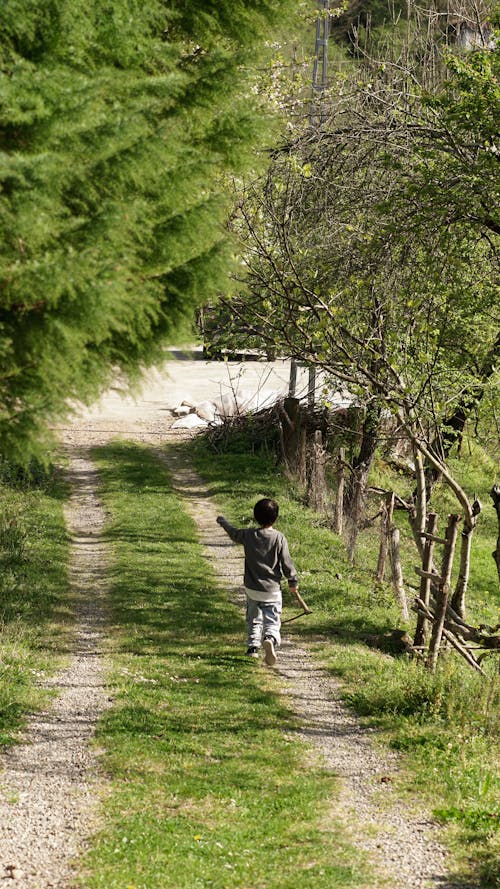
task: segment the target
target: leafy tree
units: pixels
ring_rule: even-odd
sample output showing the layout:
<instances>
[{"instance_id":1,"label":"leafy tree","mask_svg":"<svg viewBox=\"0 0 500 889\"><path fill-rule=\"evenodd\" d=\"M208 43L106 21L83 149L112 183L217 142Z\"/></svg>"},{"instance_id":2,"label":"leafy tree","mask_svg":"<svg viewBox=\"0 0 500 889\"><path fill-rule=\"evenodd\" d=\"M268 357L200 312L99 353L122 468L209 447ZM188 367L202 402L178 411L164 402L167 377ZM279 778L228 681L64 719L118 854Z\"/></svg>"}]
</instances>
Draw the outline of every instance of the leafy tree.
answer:
<instances>
[{"instance_id":1,"label":"leafy tree","mask_svg":"<svg viewBox=\"0 0 500 889\"><path fill-rule=\"evenodd\" d=\"M470 540L478 510L447 469L444 452L434 445L453 409L484 388L495 372L500 328L498 309L498 139L500 54L498 50L449 59L449 80L430 94L422 90L406 68L380 65L362 79L340 78L331 93L329 116L318 130L307 130L276 153L274 165L263 187L241 203L240 225L248 246L246 257L249 295L232 304L234 313L251 320L267 339L293 357L315 364L346 383L371 409L370 422L381 408L389 409L414 445L417 462L425 459L441 474L457 496L465 518L461 578L455 601L461 607L467 579ZM421 484L416 539L426 518Z\"/></svg>"},{"instance_id":2,"label":"leafy tree","mask_svg":"<svg viewBox=\"0 0 500 889\"><path fill-rule=\"evenodd\" d=\"M153 360L192 309L221 285L230 253L223 224L228 202L224 172L241 170L251 159L262 119L251 60L271 24L276 23L292 0L205 1L117 0L3 0L0 15L0 454L25 459L43 447L47 423L67 411L68 399L91 398L109 379L113 366L130 373L142 362Z\"/></svg>"}]
</instances>

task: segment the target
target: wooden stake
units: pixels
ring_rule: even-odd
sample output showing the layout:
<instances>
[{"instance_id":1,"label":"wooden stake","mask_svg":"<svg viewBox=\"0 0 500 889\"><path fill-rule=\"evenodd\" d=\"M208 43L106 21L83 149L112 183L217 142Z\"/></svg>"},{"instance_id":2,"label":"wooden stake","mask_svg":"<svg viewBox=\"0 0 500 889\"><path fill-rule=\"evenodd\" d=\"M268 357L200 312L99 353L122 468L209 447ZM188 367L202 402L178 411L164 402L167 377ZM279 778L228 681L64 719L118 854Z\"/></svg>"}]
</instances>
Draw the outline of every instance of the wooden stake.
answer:
<instances>
[{"instance_id":1,"label":"wooden stake","mask_svg":"<svg viewBox=\"0 0 500 889\"><path fill-rule=\"evenodd\" d=\"M401 607L403 619L409 621L409 614L403 579L400 554L400 539L399 530L392 525L390 538L391 563L393 584L397 599Z\"/></svg>"},{"instance_id":2,"label":"wooden stake","mask_svg":"<svg viewBox=\"0 0 500 889\"><path fill-rule=\"evenodd\" d=\"M308 405L313 408L315 403L316 383L316 367L313 365L309 366L308 379Z\"/></svg>"},{"instance_id":3,"label":"wooden stake","mask_svg":"<svg viewBox=\"0 0 500 889\"><path fill-rule=\"evenodd\" d=\"M380 504L381 519L380 520L380 539L376 578L377 583L381 583L384 579L387 554L387 544L386 519L387 511L385 502L382 500Z\"/></svg>"},{"instance_id":4,"label":"wooden stake","mask_svg":"<svg viewBox=\"0 0 500 889\"><path fill-rule=\"evenodd\" d=\"M446 543L443 556L442 572L436 599L435 615L429 649L428 666L434 672L436 667L439 654L446 612L450 590L452 568L459 523L461 515L451 514L448 518L448 524L446 532Z\"/></svg>"},{"instance_id":5,"label":"wooden stake","mask_svg":"<svg viewBox=\"0 0 500 889\"><path fill-rule=\"evenodd\" d=\"M386 561L388 552L390 533L392 523L395 501L395 494L393 492L387 495L386 500L382 507L383 515L381 522L380 541L376 579L378 583L384 580Z\"/></svg>"},{"instance_id":6,"label":"wooden stake","mask_svg":"<svg viewBox=\"0 0 500 889\"><path fill-rule=\"evenodd\" d=\"M340 447L337 465L337 486L334 519L334 532L341 536L343 529L343 505L344 497L345 475L345 447Z\"/></svg>"},{"instance_id":7,"label":"wooden stake","mask_svg":"<svg viewBox=\"0 0 500 889\"><path fill-rule=\"evenodd\" d=\"M296 394L297 372L297 365L296 361L292 358L290 366L289 391L288 396L295 399Z\"/></svg>"},{"instance_id":8,"label":"wooden stake","mask_svg":"<svg viewBox=\"0 0 500 889\"><path fill-rule=\"evenodd\" d=\"M419 597L428 608L430 597L431 581L429 576L433 558L434 544L436 540L435 535L438 517L436 513L429 513L427 517L422 560L422 572L420 584ZM428 626L426 619L419 611L414 639L414 647L420 647L425 645Z\"/></svg>"}]
</instances>

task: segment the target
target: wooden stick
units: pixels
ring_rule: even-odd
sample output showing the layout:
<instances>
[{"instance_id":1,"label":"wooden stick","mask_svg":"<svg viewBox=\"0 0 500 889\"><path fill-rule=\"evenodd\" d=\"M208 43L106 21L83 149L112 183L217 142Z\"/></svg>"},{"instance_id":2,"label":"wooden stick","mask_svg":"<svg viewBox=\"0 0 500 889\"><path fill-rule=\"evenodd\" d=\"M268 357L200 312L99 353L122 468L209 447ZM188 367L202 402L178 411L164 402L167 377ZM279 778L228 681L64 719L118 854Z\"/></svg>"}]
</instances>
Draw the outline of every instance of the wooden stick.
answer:
<instances>
[{"instance_id":1,"label":"wooden stick","mask_svg":"<svg viewBox=\"0 0 500 889\"><path fill-rule=\"evenodd\" d=\"M390 492L386 497L385 501L382 505L382 516L380 534L380 544L376 578L377 582L382 582L384 578L386 561L389 547L390 535L390 530L392 523L395 501L395 496L394 492Z\"/></svg>"},{"instance_id":2,"label":"wooden stick","mask_svg":"<svg viewBox=\"0 0 500 889\"><path fill-rule=\"evenodd\" d=\"M334 532L341 536L343 529L343 508L345 477L345 470L346 466L345 461L345 448L341 447L339 450L337 469L337 485L336 500L334 520Z\"/></svg>"},{"instance_id":3,"label":"wooden stick","mask_svg":"<svg viewBox=\"0 0 500 889\"><path fill-rule=\"evenodd\" d=\"M458 530L458 524L461 518L458 514L453 514L448 517L448 523L446 534L447 543L444 549L441 581L436 599L436 611L429 648L428 665L431 670L435 671L441 643L450 588L454 553Z\"/></svg>"},{"instance_id":4,"label":"wooden stick","mask_svg":"<svg viewBox=\"0 0 500 889\"><path fill-rule=\"evenodd\" d=\"M443 635L464 658L471 666L483 675L486 675L482 669L479 663L468 648L460 643L451 631L444 627L443 628ZM425 605L421 599L417 597L415 600L418 611L424 614L427 619L432 621L436 618L429 609Z\"/></svg>"},{"instance_id":5,"label":"wooden stick","mask_svg":"<svg viewBox=\"0 0 500 889\"><path fill-rule=\"evenodd\" d=\"M307 610L309 611L303 611L298 614L295 615L282 621L281 623L282 627L283 625L296 620L302 617L312 613L311 610Z\"/></svg>"},{"instance_id":6,"label":"wooden stick","mask_svg":"<svg viewBox=\"0 0 500 889\"><path fill-rule=\"evenodd\" d=\"M431 581L429 575L432 564L434 544L436 539L434 535L437 525L437 513L429 513L427 517L426 524L427 531L423 533L425 540L422 557L422 573L418 572L421 577L421 581L419 591L420 598L428 607L430 596L430 591ZM425 643L426 634L428 629L427 622L420 613L418 616L414 639L414 646L422 647Z\"/></svg>"},{"instance_id":7,"label":"wooden stick","mask_svg":"<svg viewBox=\"0 0 500 889\"><path fill-rule=\"evenodd\" d=\"M304 600L299 594L298 590L290 589L290 591L295 597L298 603L303 610L303 612L307 614L312 613L311 609L308 606Z\"/></svg>"},{"instance_id":8,"label":"wooden stick","mask_svg":"<svg viewBox=\"0 0 500 889\"><path fill-rule=\"evenodd\" d=\"M432 571L425 571L416 566L414 569L417 574L422 578L427 578L432 581L439 583L441 582L441 577Z\"/></svg>"},{"instance_id":9,"label":"wooden stick","mask_svg":"<svg viewBox=\"0 0 500 889\"><path fill-rule=\"evenodd\" d=\"M446 544L446 539L436 536L432 533L426 532L422 532L420 536L435 543ZM437 515L432 513L429 515Z\"/></svg>"}]
</instances>

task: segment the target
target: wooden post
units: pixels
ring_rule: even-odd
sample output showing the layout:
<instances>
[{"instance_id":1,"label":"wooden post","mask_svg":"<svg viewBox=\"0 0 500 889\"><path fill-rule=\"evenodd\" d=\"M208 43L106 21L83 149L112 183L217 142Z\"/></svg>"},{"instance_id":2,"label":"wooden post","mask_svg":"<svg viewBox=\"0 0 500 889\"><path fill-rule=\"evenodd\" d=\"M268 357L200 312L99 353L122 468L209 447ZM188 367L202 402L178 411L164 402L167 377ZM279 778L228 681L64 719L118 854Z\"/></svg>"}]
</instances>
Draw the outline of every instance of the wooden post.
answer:
<instances>
[{"instance_id":1,"label":"wooden post","mask_svg":"<svg viewBox=\"0 0 500 889\"><path fill-rule=\"evenodd\" d=\"M289 397L295 398L296 394L297 372L297 362L292 358L290 366L289 391Z\"/></svg>"},{"instance_id":2,"label":"wooden post","mask_svg":"<svg viewBox=\"0 0 500 889\"><path fill-rule=\"evenodd\" d=\"M461 535L460 562L457 584L451 600L453 608L463 620L466 615L465 598L469 575L473 532L474 530L474 525L467 525L465 522Z\"/></svg>"},{"instance_id":3,"label":"wooden post","mask_svg":"<svg viewBox=\"0 0 500 889\"><path fill-rule=\"evenodd\" d=\"M395 526L391 526L390 541L391 563L393 584L397 599L401 607L403 619L409 621L409 614L403 580L400 553L400 538L399 531Z\"/></svg>"},{"instance_id":4,"label":"wooden post","mask_svg":"<svg viewBox=\"0 0 500 889\"><path fill-rule=\"evenodd\" d=\"M422 455L413 443L413 449L416 479L416 486L415 509L414 518L412 524L414 527L414 534L417 546L421 557L423 557L423 551L424 547L422 533L425 531L427 519L426 513L427 507L426 483L424 465Z\"/></svg>"},{"instance_id":5,"label":"wooden post","mask_svg":"<svg viewBox=\"0 0 500 889\"><path fill-rule=\"evenodd\" d=\"M308 404L310 407L314 407L315 401L316 379L316 369L314 365L309 366L308 383Z\"/></svg>"},{"instance_id":6,"label":"wooden post","mask_svg":"<svg viewBox=\"0 0 500 889\"><path fill-rule=\"evenodd\" d=\"M376 580L380 583L384 580L386 561L388 552L390 533L392 523L395 499L395 494L392 492L387 495L386 501L382 503L382 512L380 532L380 544L377 569Z\"/></svg>"},{"instance_id":7,"label":"wooden post","mask_svg":"<svg viewBox=\"0 0 500 889\"><path fill-rule=\"evenodd\" d=\"M436 532L438 517L436 513L429 513L426 522L426 535L424 539L422 561L422 571L429 575L431 571L435 541L432 539ZM427 620L423 614L419 611L418 615L414 641L414 646L419 648L425 645L428 626ZM420 584L419 597L424 603L428 608L430 599L431 579L427 576L421 576Z\"/></svg>"},{"instance_id":8,"label":"wooden post","mask_svg":"<svg viewBox=\"0 0 500 889\"><path fill-rule=\"evenodd\" d=\"M461 516L452 513L448 518L448 525L446 531L446 539L443 556L442 571L436 598L435 618L434 619L427 663L430 669L434 672L436 667L439 654L446 612L450 590L452 568L459 523Z\"/></svg>"},{"instance_id":9,"label":"wooden post","mask_svg":"<svg viewBox=\"0 0 500 889\"><path fill-rule=\"evenodd\" d=\"M387 495L387 530L388 534L392 525L393 517L395 502L395 494L396 493L392 492Z\"/></svg>"},{"instance_id":10,"label":"wooden post","mask_svg":"<svg viewBox=\"0 0 500 889\"><path fill-rule=\"evenodd\" d=\"M314 509L319 512L324 511L326 506L325 452L323 446L323 438L320 430L316 430L309 448L307 474L307 486L308 504Z\"/></svg>"},{"instance_id":11,"label":"wooden post","mask_svg":"<svg viewBox=\"0 0 500 889\"><path fill-rule=\"evenodd\" d=\"M334 532L341 536L343 529L343 505L344 497L345 475L345 448L341 447L339 450L339 454L337 464L337 484L336 499L334 519Z\"/></svg>"},{"instance_id":12,"label":"wooden post","mask_svg":"<svg viewBox=\"0 0 500 889\"><path fill-rule=\"evenodd\" d=\"M287 472L301 483L305 483L306 479L306 431L302 419L302 408L299 400L295 398L286 398L283 405L283 416L281 434L282 450Z\"/></svg>"},{"instance_id":13,"label":"wooden post","mask_svg":"<svg viewBox=\"0 0 500 889\"><path fill-rule=\"evenodd\" d=\"M380 504L381 519L380 520L380 539L376 578L376 582L380 583L384 580L386 559L387 557L387 540L386 520L387 510L385 502L382 500Z\"/></svg>"}]
</instances>

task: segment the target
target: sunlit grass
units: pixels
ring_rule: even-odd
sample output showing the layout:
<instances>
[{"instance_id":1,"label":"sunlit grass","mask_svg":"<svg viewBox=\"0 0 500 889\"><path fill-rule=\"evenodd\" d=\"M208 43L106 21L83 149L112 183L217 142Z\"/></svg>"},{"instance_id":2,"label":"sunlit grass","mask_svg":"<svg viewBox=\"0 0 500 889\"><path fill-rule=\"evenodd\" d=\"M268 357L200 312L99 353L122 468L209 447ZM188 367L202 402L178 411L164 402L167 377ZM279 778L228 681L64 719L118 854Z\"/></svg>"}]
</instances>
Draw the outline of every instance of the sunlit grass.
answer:
<instances>
[{"instance_id":1,"label":"sunlit grass","mask_svg":"<svg viewBox=\"0 0 500 889\"><path fill-rule=\"evenodd\" d=\"M333 818L327 818L335 790L334 778L318 765L303 769L304 748L296 736L296 722L277 697L270 674L244 655L244 632L241 611L228 603L226 592L216 588L212 572L201 552L195 528L170 487L164 467L145 449L118 443L97 451L105 504L111 516L106 536L112 551L110 651L113 706L100 723L97 741L104 750L104 766L111 779L110 794L104 805L105 826L86 860L85 887L175 889L202 887L260 889L360 887L366 882L359 853L349 848Z\"/></svg>"},{"instance_id":2,"label":"sunlit grass","mask_svg":"<svg viewBox=\"0 0 500 889\"><path fill-rule=\"evenodd\" d=\"M47 700L47 692L37 686L37 680L46 673L53 673L61 664L61 659L67 644L66 631L69 618L67 569L68 541L64 525L63 502L67 492L59 477L49 476L35 481L7 473L5 467L0 482L0 747L9 744L15 740L28 712L42 707Z\"/></svg>"}]
</instances>

